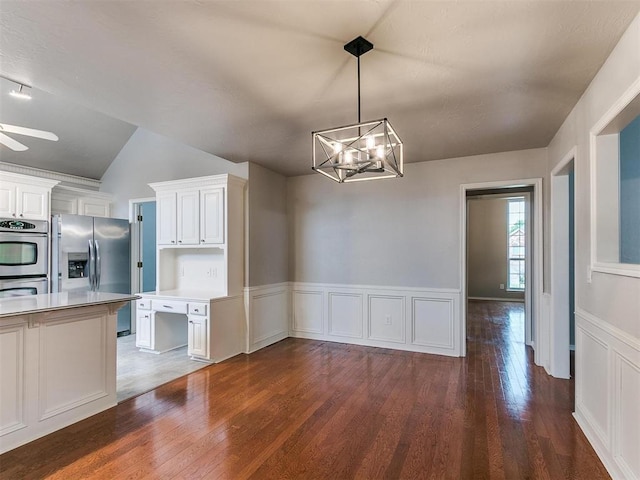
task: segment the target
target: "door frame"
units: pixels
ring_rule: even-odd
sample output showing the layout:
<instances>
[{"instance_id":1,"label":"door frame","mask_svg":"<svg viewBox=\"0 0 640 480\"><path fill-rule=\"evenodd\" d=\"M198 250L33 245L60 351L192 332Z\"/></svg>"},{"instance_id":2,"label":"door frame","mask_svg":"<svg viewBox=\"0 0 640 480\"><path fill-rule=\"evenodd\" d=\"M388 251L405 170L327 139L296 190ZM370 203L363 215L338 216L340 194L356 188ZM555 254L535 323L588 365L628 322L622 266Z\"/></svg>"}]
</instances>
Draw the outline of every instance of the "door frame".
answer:
<instances>
[{"instance_id":1,"label":"door frame","mask_svg":"<svg viewBox=\"0 0 640 480\"><path fill-rule=\"evenodd\" d=\"M527 280L530 286L530 311L525 320L525 343L534 347L534 362L539 365L539 354L536 346L540 344L539 333L541 298L543 290L543 255L542 217L543 203L542 178L531 178L464 184L460 184L460 257L461 299L463 303L461 310L461 324L460 335L461 355L466 357L467 293L467 222L467 190L487 190L491 189L533 186L533 201L529 210L533 236L532 247L530 251L531 262L530 275Z\"/></svg>"},{"instance_id":2,"label":"door frame","mask_svg":"<svg viewBox=\"0 0 640 480\"><path fill-rule=\"evenodd\" d=\"M575 179L575 165L578 146L574 146L551 171L550 206L550 297L549 360L549 372L553 377L570 379L570 344L569 309L570 305L569 276L573 273L569 272L569 225L568 221L569 207L569 171L573 170Z\"/></svg>"},{"instance_id":3,"label":"door frame","mask_svg":"<svg viewBox=\"0 0 640 480\"><path fill-rule=\"evenodd\" d=\"M139 207L140 203L155 202L157 197L146 197L144 198L129 199L129 220L131 227L131 250L130 254L131 262L131 281L132 293L139 293L140 289L140 272L137 263L141 261L140 254L141 253L140 246L141 237L140 224L137 219L139 212ZM136 329L135 314L136 316L135 308L131 308L132 319L131 326L131 334L135 333Z\"/></svg>"}]
</instances>

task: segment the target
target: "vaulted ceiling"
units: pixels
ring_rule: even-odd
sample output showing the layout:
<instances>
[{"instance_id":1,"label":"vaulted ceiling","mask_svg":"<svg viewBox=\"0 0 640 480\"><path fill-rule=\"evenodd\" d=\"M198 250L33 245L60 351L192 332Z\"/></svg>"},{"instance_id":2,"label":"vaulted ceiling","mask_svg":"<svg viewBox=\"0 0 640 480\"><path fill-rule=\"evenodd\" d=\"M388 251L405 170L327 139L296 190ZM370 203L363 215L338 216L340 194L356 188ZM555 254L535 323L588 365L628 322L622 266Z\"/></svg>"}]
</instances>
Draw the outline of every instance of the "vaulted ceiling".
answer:
<instances>
[{"instance_id":1,"label":"vaulted ceiling","mask_svg":"<svg viewBox=\"0 0 640 480\"><path fill-rule=\"evenodd\" d=\"M405 144L405 162L412 162L546 146L639 10L640 1L328 1L251 0L245 1L0 1L0 75L34 86L34 98L27 108L4 94L11 84L1 82L0 122L56 131L61 141L30 140L30 151L15 153L0 145L0 160L99 179L137 125L232 161L252 161L290 176L310 172L311 131L356 122L356 61L342 46L360 34L374 43L374 50L361 57L363 120L389 117Z\"/></svg>"}]
</instances>

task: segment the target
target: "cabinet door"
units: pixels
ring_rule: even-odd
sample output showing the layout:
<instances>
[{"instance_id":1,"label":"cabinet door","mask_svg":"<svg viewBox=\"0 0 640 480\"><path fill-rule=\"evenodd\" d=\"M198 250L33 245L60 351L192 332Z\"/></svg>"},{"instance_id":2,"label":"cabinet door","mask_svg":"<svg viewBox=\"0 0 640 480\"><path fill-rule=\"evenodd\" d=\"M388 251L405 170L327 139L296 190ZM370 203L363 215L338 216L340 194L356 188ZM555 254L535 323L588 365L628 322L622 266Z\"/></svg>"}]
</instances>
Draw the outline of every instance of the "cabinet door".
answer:
<instances>
[{"instance_id":1,"label":"cabinet door","mask_svg":"<svg viewBox=\"0 0 640 480\"><path fill-rule=\"evenodd\" d=\"M200 193L200 232L201 234L200 243L209 244L224 244L224 188L218 187L219 188L203 189Z\"/></svg>"},{"instance_id":2,"label":"cabinet door","mask_svg":"<svg viewBox=\"0 0 640 480\"><path fill-rule=\"evenodd\" d=\"M79 214L84 215L98 217L110 217L110 202L99 198L83 197L78 200L78 206Z\"/></svg>"},{"instance_id":3,"label":"cabinet door","mask_svg":"<svg viewBox=\"0 0 640 480\"><path fill-rule=\"evenodd\" d=\"M16 211L19 218L38 220L48 220L49 214L49 193L48 189L44 188L25 185L18 185L16 189Z\"/></svg>"},{"instance_id":4,"label":"cabinet door","mask_svg":"<svg viewBox=\"0 0 640 480\"><path fill-rule=\"evenodd\" d=\"M157 209L157 243L160 245L176 245L176 193L163 193L157 195L156 201Z\"/></svg>"},{"instance_id":5,"label":"cabinet door","mask_svg":"<svg viewBox=\"0 0 640 480\"><path fill-rule=\"evenodd\" d=\"M16 191L16 209L18 217L22 218L43 220L47 220L49 216L49 197L48 190L44 188L25 185L18 185Z\"/></svg>"},{"instance_id":6,"label":"cabinet door","mask_svg":"<svg viewBox=\"0 0 640 480\"><path fill-rule=\"evenodd\" d=\"M188 355L208 358L208 317L193 315L188 315Z\"/></svg>"},{"instance_id":7,"label":"cabinet door","mask_svg":"<svg viewBox=\"0 0 640 480\"><path fill-rule=\"evenodd\" d=\"M51 196L51 209L52 215L59 214L78 214L78 200L66 195L60 195L54 190Z\"/></svg>"},{"instance_id":8,"label":"cabinet door","mask_svg":"<svg viewBox=\"0 0 640 480\"><path fill-rule=\"evenodd\" d=\"M151 334L151 323L152 325L151 315L152 315L150 311L139 311L137 314L136 337L136 347L143 348L152 349Z\"/></svg>"},{"instance_id":9,"label":"cabinet door","mask_svg":"<svg viewBox=\"0 0 640 480\"><path fill-rule=\"evenodd\" d=\"M178 244L185 245L194 245L199 244L199 191L183 191L177 193L177 203L178 207L177 224L177 238Z\"/></svg>"},{"instance_id":10,"label":"cabinet door","mask_svg":"<svg viewBox=\"0 0 640 480\"><path fill-rule=\"evenodd\" d=\"M16 188L15 184L11 184L8 182L2 181L0 184L0 217L16 217Z\"/></svg>"}]
</instances>

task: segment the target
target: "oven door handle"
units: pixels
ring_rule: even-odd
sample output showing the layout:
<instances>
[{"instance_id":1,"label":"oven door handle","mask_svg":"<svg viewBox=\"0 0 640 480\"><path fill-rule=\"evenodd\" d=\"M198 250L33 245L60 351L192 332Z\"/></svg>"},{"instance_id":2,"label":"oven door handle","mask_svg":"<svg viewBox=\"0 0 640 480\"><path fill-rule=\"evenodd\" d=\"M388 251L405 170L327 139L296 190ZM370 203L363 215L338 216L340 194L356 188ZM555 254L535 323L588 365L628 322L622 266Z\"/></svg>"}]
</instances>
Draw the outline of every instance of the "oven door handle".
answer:
<instances>
[{"instance_id":1,"label":"oven door handle","mask_svg":"<svg viewBox=\"0 0 640 480\"><path fill-rule=\"evenodd\" d=\"M89 266L89 276L90 290L95 292L95 254L93 241L91 238L88 242Z\"/></svg>"}]
</instances>

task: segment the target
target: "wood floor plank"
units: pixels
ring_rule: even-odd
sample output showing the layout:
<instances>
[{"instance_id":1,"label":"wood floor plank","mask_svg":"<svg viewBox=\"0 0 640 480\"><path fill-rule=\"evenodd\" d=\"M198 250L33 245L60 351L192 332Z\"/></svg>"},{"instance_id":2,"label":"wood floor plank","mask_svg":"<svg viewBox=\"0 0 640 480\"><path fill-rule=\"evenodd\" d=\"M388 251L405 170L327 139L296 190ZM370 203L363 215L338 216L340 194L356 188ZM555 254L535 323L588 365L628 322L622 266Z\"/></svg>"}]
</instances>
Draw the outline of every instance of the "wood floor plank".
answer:
<instances>
[{"instance_id":1,"label":"wood floor plank","mask_svg":"<svg viewBox=\"0 0 640 480\"><path fill-rule=\"evenodd\" d=\"M533 363L532 351L524 345L523 305L517 303L471 301L468 306L467 357L455 358L290 338L250 355L241 355L217 365L211 365L118 405L114 408L0 456L0 479L128 479L187 478L226 479L472 479L607 479L607 472L573 419L574 381L551 378Z\"/></svg>"}]
</instances>

